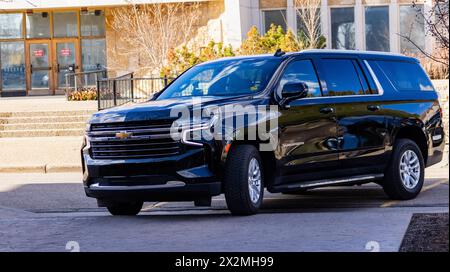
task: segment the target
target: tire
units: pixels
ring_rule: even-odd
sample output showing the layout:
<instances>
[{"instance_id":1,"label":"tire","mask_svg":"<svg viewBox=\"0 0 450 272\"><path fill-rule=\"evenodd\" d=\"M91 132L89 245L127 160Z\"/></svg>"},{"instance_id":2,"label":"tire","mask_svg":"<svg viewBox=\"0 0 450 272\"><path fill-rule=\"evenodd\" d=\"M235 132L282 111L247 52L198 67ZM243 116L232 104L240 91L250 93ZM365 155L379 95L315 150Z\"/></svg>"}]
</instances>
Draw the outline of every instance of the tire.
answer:
<instances>
[{"instance_id":1,"label":"tire","mask_svg":"<svg viewBox=\"0 0 450 272\"><path fill-rule=\"evenodd\" d=\"M408 139L399 139L395 144L390 164L386 170L383 182L383 188L385 192L391 199L398 200L407 200L415 198L421 191L424 181L424 162L422 154L416 143ZM413 161L416 156L417 162ZM404 168L407 164L409 167Z\"/></svg>"},{"instance_id":2,"label":"tire","mask_svg":"<svg viewBox=\"0 0 450 272\"><path fill-rule=\"evenodd\" d=\"M224 176L224 190L227 207L233 215L249 215L256 214L262 203L264 192L263 170L261 160L259 153L255 147L250 145L240 145L233 147L228 155ZM255 170L256 175L252 175L252 179L249 178L249 167ZM255 163L257 163L257 167L259 170L259 189L257 185L258 175L255 169ZM252 188L254 188L252 196L251 194L249 186L250 180L254 181Z\"/></svg>"},{"instance_id":3,"label":"tire","mask_svg":"<svg viewBox=\"0 0 450 272\"><path fill-rule=\"evenodd\" d=\"M138 214L142 208L143 204L143 202L137 202L119 203L115 203L111 205L108 205L107 208L110 213L115 216L134 216Z\"/></svg>"}]
</instances>

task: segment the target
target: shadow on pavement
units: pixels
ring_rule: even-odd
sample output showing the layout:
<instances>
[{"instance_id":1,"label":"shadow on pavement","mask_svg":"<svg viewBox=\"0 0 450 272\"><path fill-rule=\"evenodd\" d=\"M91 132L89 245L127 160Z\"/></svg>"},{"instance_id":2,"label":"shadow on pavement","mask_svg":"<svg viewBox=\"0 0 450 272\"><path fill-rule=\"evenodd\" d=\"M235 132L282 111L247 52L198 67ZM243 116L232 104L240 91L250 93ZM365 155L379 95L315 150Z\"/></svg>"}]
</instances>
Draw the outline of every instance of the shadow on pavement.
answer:
<instances>
[{"instance_id":1,"label":"shadow on pavement","mask_svg":"<svg viewBox=\"0 0 450 272\"><path fill-rule=\"evenodd\" d=\"M266 192L261 213L324 212L331 211L335 212L340 210L345 211L366 208L379 208L384 202L389 201L380 186L373 184L349 187L335 187L316 189L300 194L272 194ZM85 196L82 184L78 183L38 183L21 185L7 189L0 188L0 206L40 213L106 212L106 209L97 207L96 200ZM209 217L213 214L220 217L229 215L223 195L213 199L212 207L194 207L193 202L176 202L160 203L158 207L153 207L154 202L145 203L141 216L178 216L195 215L196 218ZM433 189L423 192L414 200L399 202L398 206L419 206L448 205L448 183L440 186L447 186L440 190ZM441 179L427 179L425 186L443 180Z\"/></svg>"}]
</instances>

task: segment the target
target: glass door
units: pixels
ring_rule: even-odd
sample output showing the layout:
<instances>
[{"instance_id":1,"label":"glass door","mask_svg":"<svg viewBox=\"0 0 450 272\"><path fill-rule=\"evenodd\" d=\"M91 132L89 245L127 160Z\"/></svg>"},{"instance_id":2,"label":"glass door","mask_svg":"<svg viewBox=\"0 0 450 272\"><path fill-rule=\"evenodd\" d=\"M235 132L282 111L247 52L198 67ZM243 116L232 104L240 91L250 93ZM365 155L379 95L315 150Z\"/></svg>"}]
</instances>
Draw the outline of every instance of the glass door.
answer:
<instances>
[{"instance_id":1,"label":"glass door","mask_svg":"<svg viewBox=\"0 0 450 272\"><path fill-rule=\"evenodd\" d=\"M65 87L74 87L73 78L69 77L66 81L66 74L70 73L74 73L79 71L78 48L78 40L74 39L66 40L56 40L53 47L55 51L54 53L55 71L55 79L56 93L63 93Z\"/></svg>"},{"instance_id":2,"label":"glass door","mask_svg":"<svg viewBox=\"0 0 450 272\"><path fill-rule=\"evenodd\" d=\"M28 47L28 59L29 57L28 65L29 87L30 85L29 93L30 95L37 94L52 94L52 74L51 72L52 68L50 56L50 41L32 41L27 43Z\"/></svg>"}]
</instances>

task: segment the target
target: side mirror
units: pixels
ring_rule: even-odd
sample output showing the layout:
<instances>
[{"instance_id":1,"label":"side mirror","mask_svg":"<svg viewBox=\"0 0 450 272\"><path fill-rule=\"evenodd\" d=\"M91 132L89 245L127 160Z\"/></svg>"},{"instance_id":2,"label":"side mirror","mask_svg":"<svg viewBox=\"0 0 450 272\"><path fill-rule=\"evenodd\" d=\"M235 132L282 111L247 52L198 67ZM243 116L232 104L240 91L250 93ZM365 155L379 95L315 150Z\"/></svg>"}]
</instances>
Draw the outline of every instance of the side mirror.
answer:
<instances>
[{"instance_id":1,"label":"side mirror","mask_svg":"<svg viewBox=\"0 0 450 272\"><path fill-rule=\"evenodd\" d=\"M303 98L307 96L308 92L308 87L305 83L301 82L297 82L299 83L289 83L284 85L281 93L282 99L280 102L281 105L285 105L289 102L293 100Z\"/></svg>"}]
</instances>

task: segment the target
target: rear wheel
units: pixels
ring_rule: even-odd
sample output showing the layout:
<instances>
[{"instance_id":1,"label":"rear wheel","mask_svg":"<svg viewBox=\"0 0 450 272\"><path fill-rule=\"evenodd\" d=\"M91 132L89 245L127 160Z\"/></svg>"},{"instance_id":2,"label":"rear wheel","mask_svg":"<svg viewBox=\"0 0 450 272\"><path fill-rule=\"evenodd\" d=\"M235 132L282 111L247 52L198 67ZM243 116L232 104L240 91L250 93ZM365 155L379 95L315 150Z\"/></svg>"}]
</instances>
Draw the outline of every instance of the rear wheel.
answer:
<instances>
[{"instance_id":1,"label":"rear wheel","mask_svg":"<svg viewBox=\"0 0 450 272\"><path fill-rule=\"evenodd\" d=\"M113 215L126 215L133 216L138 214L142 208L143 204L143 202L119 202L111 204L107 206L108 211Z\"/></svg>"},{"instance_id":2,"label":"rear wheel","mask_svg":"<svg viewBox=\"0 0 450 272\"><path fill-rule=\"evenodd\" d=\"M384 190L389 197L393 199L404 200L413 199L418 195L422 188L424 180L424 161L420 150L416 143L408 139L399 139L395 144L392 156L391 162L385 174L383 185Z\"/></svg>"},{"instance_id":3,"label":"rear wheel","mask_svg":"<svg viewBox=\"0 0 450 272\"><path fill-rule=\"evenodd\" d=\"M256 213L262 204L264 189L262 163L259 153L255 147L250 145L240 145L232 148L228 156L227 161L224 178L224 188L225 196L228 208L233 215L250 215Z\"/></svg>"}]
</instances>

